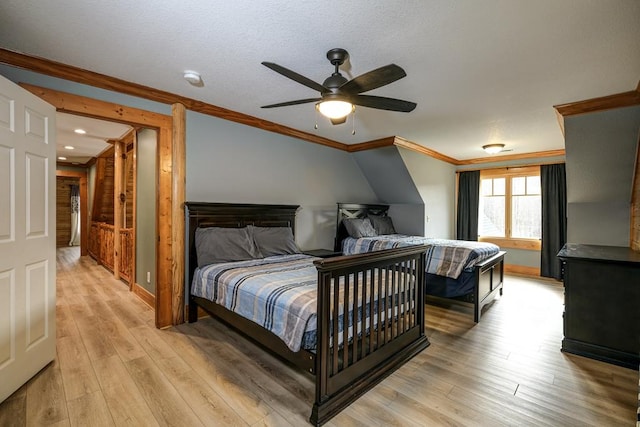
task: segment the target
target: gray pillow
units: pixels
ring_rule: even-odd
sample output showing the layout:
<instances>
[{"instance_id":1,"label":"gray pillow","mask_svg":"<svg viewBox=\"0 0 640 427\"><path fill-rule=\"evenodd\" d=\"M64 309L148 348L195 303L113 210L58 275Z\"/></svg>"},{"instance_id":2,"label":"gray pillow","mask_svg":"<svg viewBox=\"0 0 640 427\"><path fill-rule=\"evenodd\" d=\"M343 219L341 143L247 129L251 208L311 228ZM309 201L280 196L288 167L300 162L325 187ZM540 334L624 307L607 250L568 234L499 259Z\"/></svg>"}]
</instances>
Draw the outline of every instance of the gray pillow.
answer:
<instances>
[{"instance_id":1,"label":"gray pillow","mask_svg":"<svg viewBox=\"0 0 640 427\"><path fill-rule=\"evenodd\" d=\"M257 247L260 252L264 257L278 255L294 254L301 253L295 242L292 230L290 227L264 227L248 226L252 234Z\"/></svg>"},{"instance_id":2,"label":"gray pillow","mask_svg":"<svg viewBox=\"0 0 640 427\"><path fill-rule=\"evenodd\" d=\"M343 223L346 229L350 236L354 238L369 237L374 237L378 235L372 225L369 219L367 218L362 219L358 218L350 218L346 219L343 219Z\"/></svg>"},{"instance_id":3,"label":"gray pillow","mask_svg":"<svg viewBox=\"0 0 640 427\"><path fill-rule=\"evenodd\" d=\"M369 215L368 217L371 221L373 227L379 236L380 235L397 234L392 221L391 217L387 216Z\"/></svg>"},{"instance_id":4,"label":"gray pillow","mask_svg":"<svg viewBox=\"0 0 640 427\"><path fill-rule=\"evenodd\" d=\"M209 264L227 262L240 261L263 257L255 244L252 236L248 228L230 228L208 227L206 228L197 228L195 234L195 243L198 266L201 267Z\"/></svg>"}]
</instances>

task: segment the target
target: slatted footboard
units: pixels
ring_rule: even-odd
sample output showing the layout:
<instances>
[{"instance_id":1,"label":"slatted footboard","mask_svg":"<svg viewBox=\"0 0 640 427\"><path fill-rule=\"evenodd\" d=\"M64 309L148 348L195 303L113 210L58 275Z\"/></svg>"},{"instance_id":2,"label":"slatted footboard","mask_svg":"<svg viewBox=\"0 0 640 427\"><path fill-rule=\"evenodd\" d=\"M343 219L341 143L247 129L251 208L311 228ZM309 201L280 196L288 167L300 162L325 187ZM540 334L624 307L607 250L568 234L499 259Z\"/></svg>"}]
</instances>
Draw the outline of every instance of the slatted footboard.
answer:
<instances>
[{"instance_id":1,"label":"slatted footboard","mask_svg":"<svg viewBox=\"0 0 640 427\"><path fill-rule=\"evenodd\" d=\"M318 345L316 355L316 396L310 420L312 424L321 425L412 357L430 345L424 333L424 295L425 247L416 246L352 256L324 259L315 262L318 273Z\"/></svg>"}]
</instances>

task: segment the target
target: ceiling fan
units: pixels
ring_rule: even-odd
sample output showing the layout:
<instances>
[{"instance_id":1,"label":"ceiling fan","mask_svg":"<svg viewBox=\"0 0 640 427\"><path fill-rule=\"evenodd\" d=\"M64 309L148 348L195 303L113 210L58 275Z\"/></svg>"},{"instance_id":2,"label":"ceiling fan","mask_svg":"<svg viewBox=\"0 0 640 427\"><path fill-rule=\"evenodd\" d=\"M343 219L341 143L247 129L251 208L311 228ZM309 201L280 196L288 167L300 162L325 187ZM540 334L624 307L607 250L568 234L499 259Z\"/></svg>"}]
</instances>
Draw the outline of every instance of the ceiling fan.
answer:
<instances>
[{"instance_id":1,"label":"ceiling fan","mask_svg":"<svg viewBox=\"0 0 640 427\"><path fill-rule=\"evenodd\" d=\"M329 118L334 125L344 123L348 115L355 110L355 105L377 109L402 112L410 112L415 109L417 103L391 98L361 94L391 83L406 76L405 70L393 63L368 72L352 79L348 80L340 74L339 68L349 56L348 52L340 47L327 51L327 58L335 68L334 73L321 84L284 67L271 62L262 62L262 64L278 73L312 89L320 91L320 97L295 100L262 106L262 108L272 108L316 102L316 107L321 113Z\"/></svg>"}]
</instances>

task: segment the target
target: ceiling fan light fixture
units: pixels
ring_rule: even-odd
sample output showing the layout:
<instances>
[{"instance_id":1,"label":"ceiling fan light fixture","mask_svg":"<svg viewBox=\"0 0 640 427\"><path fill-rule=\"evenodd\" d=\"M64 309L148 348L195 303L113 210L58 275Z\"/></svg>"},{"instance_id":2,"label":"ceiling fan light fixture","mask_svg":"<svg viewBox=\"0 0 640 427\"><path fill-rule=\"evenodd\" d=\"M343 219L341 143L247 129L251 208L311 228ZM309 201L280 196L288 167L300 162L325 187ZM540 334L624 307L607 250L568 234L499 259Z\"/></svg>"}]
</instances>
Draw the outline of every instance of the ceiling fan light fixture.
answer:
<instances>
[{"instance_id":1,"label":"ceiling fan light fixture","mask_svg":"<svg viewBox=\"0 0 640 427\"><path fill-rule=\"evenodd\" d=\"M489 144L482 147L485 152L489 154L496 154L504 150L505 144L499 143L495 143L493 144Z\"/></svg>"},{"instance_id":2,"label":"ceiling fan light fixture","mask_svg":"<svg viewBox=\"0 0 640 427\"><path fill-rule=\"evenodd\" d=\"M340 100L329 100L320 102L316 105L321 114L328 118L333 119L340 119L345 117L349 115L354 109L354 105L348 102Z\"/></svg>"}]
</instances>

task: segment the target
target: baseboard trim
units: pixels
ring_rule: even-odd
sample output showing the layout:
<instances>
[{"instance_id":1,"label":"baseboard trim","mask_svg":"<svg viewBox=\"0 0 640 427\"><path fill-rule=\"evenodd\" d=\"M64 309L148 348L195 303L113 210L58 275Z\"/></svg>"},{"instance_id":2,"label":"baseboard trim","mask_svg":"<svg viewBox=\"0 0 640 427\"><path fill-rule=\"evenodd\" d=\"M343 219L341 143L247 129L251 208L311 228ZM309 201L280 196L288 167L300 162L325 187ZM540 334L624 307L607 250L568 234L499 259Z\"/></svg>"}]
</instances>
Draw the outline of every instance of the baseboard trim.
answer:
<instances>
[{"instance_id":1,"label":"baseboard trim","mask_svg":"<svg viewBox=\"0 0 640 427\"><path fill-rule=\"evenodd\" d=\"M155 310L155 296L147 290L138 284L134 282L132 289L132 292L136 295L145 303Z\"/></svg>"},{"instance_id":2,"label":"baseboard trim","mask_svg":"<svg viewBox=\"0 0 640 427\"><path fill-rule=\"evenodd\" d=\"M540 277L540 267L533 267L516 265L504 264L504 273L510 273L523 275L536 277Z\"/></svg>"}]
</instances>

